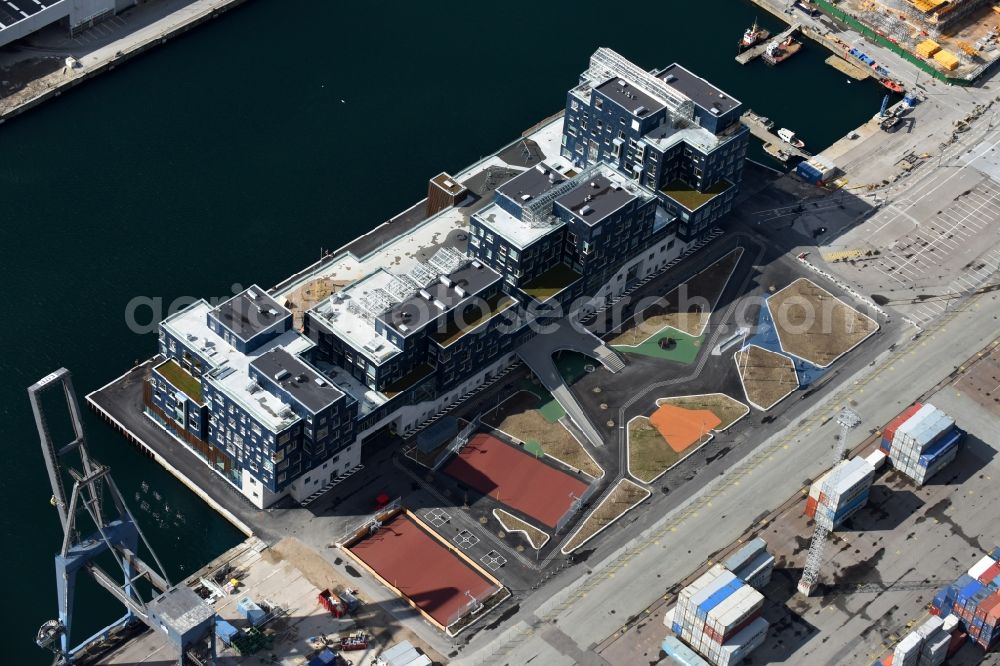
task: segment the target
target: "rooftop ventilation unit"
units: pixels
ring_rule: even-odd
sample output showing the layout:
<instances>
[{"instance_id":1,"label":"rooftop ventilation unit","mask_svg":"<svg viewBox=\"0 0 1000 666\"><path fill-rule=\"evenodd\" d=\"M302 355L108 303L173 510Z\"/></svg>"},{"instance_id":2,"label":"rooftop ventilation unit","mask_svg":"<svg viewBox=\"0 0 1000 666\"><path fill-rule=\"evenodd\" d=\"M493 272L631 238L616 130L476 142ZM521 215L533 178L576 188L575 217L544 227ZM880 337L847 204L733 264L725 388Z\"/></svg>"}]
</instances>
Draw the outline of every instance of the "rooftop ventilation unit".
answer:
<instances>
[{"instance_id":1,"label":"rooftop ventilation unit","mask_svg":"<svg viewBox=\"0 0 1000 666\"><path fill-rule=\"evenodd\" d=\"M447 287L451 287L453 283L451 279L446 275L441 275L439 279L441 283Z\"/></svg>"},{"instance_id":2,"label":"rooftop ventilation unit","mask_svg":"<svg viewBox=\"0 0 1000 666\"><path fill-rule=\"evenodd\" d=\"M520 200L524 202L528 201L532 198L530 194L525 194L521 195Z\"/></svg>"},{"instance_id":3,"label":"rooftop ventilation unit","mask_svg":"<svg viewBox=\"0 0 1000 666\"><path fill-rule=\"evenodd\" d=\"M273 316L277 316L278 315L278 311L273 308L269 308L267 311L269 315Z\"/></svg>"},{"instance_id":4,"label":"rooftop ventilation unit","mask_svg":"<svg viewBox=\"0 0 1000 666\"><path fill-rule=\"evenodd\" d=\"M715 115L720 115L721 113L721 109L717 106L713 105L711 108L711 112Z\"/></svg>"},{"instance_id":5,"label":"rooftop ventilation unit","mask_svg":"<svg viewBox=\"0 0 1000 666\"><path fill-rule=\"evenodd\" d=\"M664 79L665 82L670 83L671 83L677 80L676 76L672 74L668 74Z\"/></svg>"},{"instance_id":6,"label":"rooftop ventilation unit","mask_svg":"<svg viewBox=\"0 0 1000 666\"><path fill-rule=\"evenodd\" d=\"M438 299L433 299L433 303L438 309L442 310L442 311L446 309L446 307L444 303Z\"/></svg>"},{"instance_id":7,"label":"rooftop ventilation unit","mask_svg":"<svg viewBox=\"0 0 1000 666\"><path fill-rule=\"evenodd\" d=\"M317 386L323 387L327 385L324 379L320 378L321 377L317 377L313 380Z\"/></svg>"},{"instance_id":8,"label":"rooftop ventilation unit","mask_svg":"<svg viewBox=\"0 0 1000 666\"><path fill-rule=\"evenodd\" d=\"M635 115L640 116L641 116L648 112L648 109L644 106L640 106L635 109Z\"/></svg>"},{"instance_id":9,"label":"rooftop ventilation unit","mask_svg":"<svg viewBox=\"0 0 1000 666\"><path fill-rule=\"evenodd\" d=\"M275 381L281 381L289 377L291 373L286 369L280 369L274 376Z\"/></svg>"},{"instance_id":10,"label":"rooftop ventilation unit","mask_svg":"<svg viewBox=\"0 0 1000 666\"><path fill-rule=\"evenodd\" d=\"M629 84L623 79L618 79L616 84L623 88L627 86Z\"/></svg>"},{"instance_id":11,"label":"rooftop ventilation unit","mask_svg":"<svg viewBox=\"0 0 1000 666\"><path fill-rule=\"evenodd\" d=\"M423 298L427 300L431 300L431 296L429 292L424 289L419 290L419 295Z\"/></svg>"},{"instance_id":12,"label":"rooftop ventilation unit","mask_svg":"<svg viewBox=\"0 0 1000 666\"><path fill-rule=\"evenodd\" d=\"M580 209L579 213L582 215L586 215L593 211L593 208L589 205L585 205Z\"/></svg>"},{"instance_id":13,"label":"rooftop ventilation unit","mask_svg":"<svg viewBox=\"0 0 1000 666\"><path fill-rule=\"evenodd\" d=\"M450 188L448 189L454 188L455 184L452 180L448 179L445 179L444 182L445 187Z\"/></svg>"},{"instance_id":14,"label":"rooftop ventilation unit","mask_svg":"<svg viewBox=\"0 0 1000 666\"><path fill-rule=\"evenodd\" d=\"M369 351L374 353L380 350L383 346L381 342L376 338L370 340L364 344L364 348Z\"/></svg>"},{"instance_id":15,"label":"rooftop ventilation unit","mask_svg":"<svg viewBox=\"0 0 1000 666\"><path fill-rule=\"evenodd\" d=\"M466 292L461 286L455 285L454 289L457 295L464 298L466 296Z\"/></svg>"},{"instance_id":16,"label":"rooftop ventilation unit","mask_svg":"<svg viewBox=\"0 0 1000 666\"><path fill-rule=\"evenodd\" d=\"M481 269L482 268L482 264L477 260L473 260L472 262L472 266L477 269Z\"/></svg>"},{"instance_id":17,"label":"rooftop ventilation unit","mask_svg":"<svg viewBox=\"0 0 1000 666\"><path fill-rule=\"evenodd\" d=\"M197 336L192 333L188 332L186 335L187 340L192 341L192 342L196 340L197 340Z\"/></svg>"},{"instance_id":18,"label":"rooftop ventilation unit","mask_svg":"<svg viewBox=\"0 0 1000 666\"><path fill-rule=\"evenodd\" d=\"M258 293L254 290L253 289L249 289L248 291L247 289L247 295L251 300L255 300L259 297Z\"/></svg>"},{"instance_id":19,"label":"rooftop ventilation unit","mask_svg":"<svg viewBox=\"0 0 1000 666\"><path fill-rule=\"evenodd\" d=\"M399 331L405 333L409 331L409 327L405 324L404 323L400 323L397 327Z\"/></svg>"},{"instance_id":20,"label":"rooftop ventilation unit","mask_svg":"<svg viewBox=\"0 0 1000 666\"><path fill-rule=\"evenodd\" d=\"M543 164L537 164L534 168L543 174L545 174L549 172Z\"/></svg>"},{"instance_id":21,"label":"rooftop ventilation unit","mask_svg":"<svg viewBox=\"0 0 1000 666\"><path fill-rule=\"evenodd\" d=\"M302 383L300 382L304 382L308 381L308 376L305 374L300 374L296 376L296 381Z\"/></svg>"}]
</instances>

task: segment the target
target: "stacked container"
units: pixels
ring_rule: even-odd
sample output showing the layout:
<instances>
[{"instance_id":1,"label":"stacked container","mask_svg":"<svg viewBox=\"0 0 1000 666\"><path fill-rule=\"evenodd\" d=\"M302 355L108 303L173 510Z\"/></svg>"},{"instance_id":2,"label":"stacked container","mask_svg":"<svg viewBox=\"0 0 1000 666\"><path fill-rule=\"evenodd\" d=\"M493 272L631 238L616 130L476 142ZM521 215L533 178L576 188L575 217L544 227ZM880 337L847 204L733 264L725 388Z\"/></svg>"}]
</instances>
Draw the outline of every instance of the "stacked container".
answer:
<instances>
[{"instance_id":1,"label":"stacked container","mask_svg":"<svg viewBox=\"0 0 1000 666\"><path fill-rule=\"evenodd\" d=\"M775 560L774 556L768 553L766 549L766 541L758 537L747 543L726 560L723 563L726 568L745 581L749 585L758 590L766 586L770 581L774 566Z\"/></svg>"},{"instance_id":2,"label":"stacked container","mask_svg":"<svg viewBox=\"0 0 1000 666\"><path fill-rule=\"evenodd\" d=\"M683 639L685 643L715 666L728 666L739 662L764 641L768 624L761 616L763 596L743 580L721 565L717 564L680 592L677 605L665 618L673 633ZM735 563L747 566L760 559L761 551L757 549L759 545L752 542L746 554L741 554L746 547L736 554L740 556Z\"/></svg>"},{"instance_id":3,"label":"stacked container","mask_svg":"<svg viewBox=\"0 0 1000 666\"><path fill-rule=\"evenodd\" d=\"M839 478L835 489L828 486L834 470L829 471L812 484L806 504L806 515L831 531L864 506L867 502L871 485L874 478L875 467L867 460L859 457L849 460L841 461L835 469L839 469Z\"/></svg>"},{"instance_id":4,"label":"stacked container","mask_svg":"<svg viewBox=\"0 0 1000 666\"><path fill-rule=\"evenodd\" d=\"M880 450L887 454L889 453L896 430L923 407L922 403L916 403L905 410L890 422L883 431L880 446Z\"/></svg>"},{"instance_id":5,"label":"stacked container","mask_svg":"<svg viewBox=\"0 0 1000 666\"><path fill-rule=\"evenodd\" d=\"M892 662L893 666L917 666L923 641L921 637L915 632L911 632L898 643L894 649Z\"/></svg>"},{"instance_id":6,"label":"stacked container","mask_svg":"<svg viewBox=\"0 0 1000 666\"><path fill-rule=\"evenodd\" d=\"M894 468L911 478L920 487L956 457L959 444L966 433L955 426L954 420L944 412L929 404L919 405L915 405L902 414L900 418L912 412L902 423L893 422L887 427L882 444Z\"/></svg>"},{"instance_id":7,"label":"stacked container","mask_svg":"<svg viewBox=\"0 0 1000 666\"><path fill-rule=\"evenodd\" d=\"M996 548L991 554L980 559L954 583L939 590L932 601L932 613L942 616L953 612L970 640L988 651L1000 644L1000 562L1000 548Z\"/></svg>"}]
</instances>

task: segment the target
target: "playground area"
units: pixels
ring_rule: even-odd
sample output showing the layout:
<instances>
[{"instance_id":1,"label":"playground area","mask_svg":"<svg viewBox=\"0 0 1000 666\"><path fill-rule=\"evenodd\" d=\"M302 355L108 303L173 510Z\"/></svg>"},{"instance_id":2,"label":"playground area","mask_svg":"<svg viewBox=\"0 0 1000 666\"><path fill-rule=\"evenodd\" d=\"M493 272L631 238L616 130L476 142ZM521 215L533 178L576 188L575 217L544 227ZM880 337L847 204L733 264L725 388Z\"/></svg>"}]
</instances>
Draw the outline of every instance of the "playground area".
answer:
<instances>
[{"instance_id":1,"label":"playground area","mask_svg":"<svg viewBox=\"0 0 1000 666\"><path fill-rule=\"evenodd\" d=\"M627 445L629 474L642 482L651 483L695 450L712 439L713 433L723 431L750 411L747 406L722 393L657 399L657 408L651 416L637 416L629 421Z\"/></svg>"},{"instance_id":2,"label":"playground area","mask_svg":"<svg viewBox=\"0 0 1000 666\"><path fill-rule=\"evenodd\" d=\"M794 363L791 358L755 345L751 345L733 354L747 399L755 407L763 411L768 410L800 387Z\"/></svg>"},{"instance_id":3,"label":"playground area","mask_svg":"<svg viewBox=\"0 0 1000 666\"><path fill-rule=\"evenodd\" d=\"M802 359L820 368L825 368L876 332L879 326L873 319L859 312L807 278L799 278L769 298L767 304L783 351Z\"/></svg>"},{"instance_id":4,"label":"playground area","mask_svg":"<svg viewBox=\"0 0 1000 666\"><path fill-rule=\"evenodd\" d=\"M422 616L437 628L452 636L510 595L498 579L441 538L415 516L403 509L397 509L388 515L380 517L381 525L363 528L341 546L354 560L386 586L420 612Z\"/></svg>"},{"instance_id":5,"label":"playground area","mask_svg":"<svg viewBox=\"0 0 1000 666\"><path fill-rule=\"evenodd\" d=\"M482 494L551 528L555 528L577 499L581 498L588 489L587 483L491 435L478 432L442 470L448 476Z\"/></svg>"},{"instance_id":6,"label":"playground area","mask_svg":"<svg viewBox=\"0 0 1000 666\"><path fill-rule=\"evenodd\" d=\"M514 394L482 417L483 422L523 443L525 450L537 456L546 455L594 478L603 477L603 471L573 434L560 422L565 416L565 411L551 395L539 386L530 386Z\"/></svg>"},{"instance_id":7,"label":"playground area","mask_svg":"<svg viewBox=\"0 0 1000 666\"><path fill-rule=\"evenodd\" d=\"M637 313L606 343L613 348L628 353L641 354L686 363L693 362L701 346L701 339L709 320L738 264L743 252L742 248L737 248L665 295L662 299Z\"/></svg>"}]
</instances>

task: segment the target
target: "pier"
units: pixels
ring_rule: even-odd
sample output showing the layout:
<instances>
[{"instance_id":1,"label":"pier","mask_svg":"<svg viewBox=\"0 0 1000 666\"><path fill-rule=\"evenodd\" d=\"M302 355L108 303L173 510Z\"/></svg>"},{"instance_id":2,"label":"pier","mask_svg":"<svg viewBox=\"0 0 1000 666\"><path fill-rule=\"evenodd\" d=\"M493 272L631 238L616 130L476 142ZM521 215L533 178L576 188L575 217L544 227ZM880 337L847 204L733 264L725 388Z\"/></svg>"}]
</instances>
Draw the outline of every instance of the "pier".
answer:
<instances>
[{"instance_id":1,"label":"pier","mask_svg":"<svg viewBox=\"0 0 1000 666\"><path fill-rule=\"evenodd\" d=\"M794 146L782 140L768 128L760 116L749 109L741 118L742 122L748 127L753 135L764 142L764 150L776 157L779 150L792 157L798 157L807 160L811 155L805 151Z\"/></svg>"},{"instance_id":2,"label":"pier","mask_svg":"<svg viewBox=\"0 0 1000 666\"><path fill-rule=\"evenodd\" d=\"M794 23L785 30L785 31L754 46L736 56L737 63L744 65L760 56L766 51L767 45L773 41L780 42L791 36L800 29L800 23Z\"/></svg>"}]
</instances>

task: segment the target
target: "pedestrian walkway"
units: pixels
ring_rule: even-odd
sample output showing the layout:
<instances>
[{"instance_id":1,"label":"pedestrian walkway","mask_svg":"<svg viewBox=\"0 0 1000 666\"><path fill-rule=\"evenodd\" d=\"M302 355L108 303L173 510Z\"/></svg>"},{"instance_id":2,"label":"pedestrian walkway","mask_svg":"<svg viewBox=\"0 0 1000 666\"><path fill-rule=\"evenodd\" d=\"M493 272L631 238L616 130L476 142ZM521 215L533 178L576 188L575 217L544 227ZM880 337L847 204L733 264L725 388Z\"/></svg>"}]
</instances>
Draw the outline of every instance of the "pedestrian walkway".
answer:
<instances>
[{"instance_id":1,"label":"pedestrian walkway","mask_svg":"<svg viewBox=\"0 0 1000 666\"><path fill-rule=\"evenodd\" d=\"M614 374L626 367L622 357L605 345L598 337L574 323L568 318L564 318L553 324L554 330L534 337L517 351L518 356L523 360L563 408L587 439L595 446L603 446L603 439L565 382L552 357L557 351L573 351L592 357Z\"/></svg>"}]
</instances>

